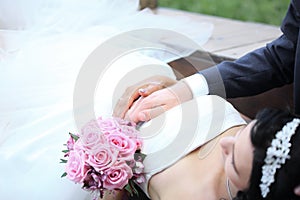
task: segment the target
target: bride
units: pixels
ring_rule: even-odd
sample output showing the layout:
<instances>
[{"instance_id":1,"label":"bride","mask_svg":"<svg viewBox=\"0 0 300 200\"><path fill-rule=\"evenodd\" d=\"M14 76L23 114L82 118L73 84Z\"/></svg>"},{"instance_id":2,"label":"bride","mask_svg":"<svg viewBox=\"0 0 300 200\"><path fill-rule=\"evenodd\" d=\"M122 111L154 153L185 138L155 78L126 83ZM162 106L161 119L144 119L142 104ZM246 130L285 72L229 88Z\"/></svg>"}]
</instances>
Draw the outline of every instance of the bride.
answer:
<instances>
[{"instance_id":1,"label":"bride","mask_svg":"<svg viewBox=\"0 0 300 200\"><path fill-rule=\"evenodd\" d=\"M204 22L193 22L183 17L165 17L153 14L150 10L138 11L138 0L71 0L43 0L15 1L4 0L0 2L0 97L0 162L0 193L1 199L61 199L68 200L91 199L90 194L71 182L59 177L65 169L59 161L63 154L61 150L68 136L68 132L75 132L78 127L74 114L73 100L75 87L81 67L93 51L111 38L130 31L148 28L165 29L184 34L196 41L200 45L206 42L212 31L212 25ZM114 105L119 96L117 92L122 93L122 89L135 82L154 75L163 75L175 78L172 69L164 63L176 58L172 55L162 55L155 52L144 51L146 52L129 52L125 55L115 58L104 71L98 81L97 89L94 95L96 103L94 107L95 115L110 116ZM164 37L170 46L177 44L172 39ZM124 76L140 70L139 76ZM198 32L194 30L190 32L188 27L198 27ZM104 55L99 55L99 62L106 57L108 52ZM164 41L149 41L165 45Z\"/></svg>"},{"instance_id":2,"label":"bride","mask_svg":"<svg viewBox=\"0 0 300 200\"><path fill-rule=\"evenodd\" d=\"M161 130L150 139L145 139L145 146L142 150L151 157L145 158L145 165L146 183L139 185L150 199L211 199L258 200L267 199L271 200L292 199L300 199L294 192L294 188L299 184L300 149L298 145L300 138L300 118L286 111L267 109L260 112L247 126L236 111L229 103L217 96L202 96L193 100L171 109L165 113L166 117L165 124ZM177 116L183 115L178 111L180 107L193 116L186 121L182 120L178 131ZM162 116L151 119L151 123L161 121ZM107 199L118 199L114 196L107 196ZM142 135L146 132L142 126L141 131ZM195 112L195 105L199 110ZM199 114L193 117L194 112ZM153 138L158 140L152 143Z\"/></svg>"}]
</instances>

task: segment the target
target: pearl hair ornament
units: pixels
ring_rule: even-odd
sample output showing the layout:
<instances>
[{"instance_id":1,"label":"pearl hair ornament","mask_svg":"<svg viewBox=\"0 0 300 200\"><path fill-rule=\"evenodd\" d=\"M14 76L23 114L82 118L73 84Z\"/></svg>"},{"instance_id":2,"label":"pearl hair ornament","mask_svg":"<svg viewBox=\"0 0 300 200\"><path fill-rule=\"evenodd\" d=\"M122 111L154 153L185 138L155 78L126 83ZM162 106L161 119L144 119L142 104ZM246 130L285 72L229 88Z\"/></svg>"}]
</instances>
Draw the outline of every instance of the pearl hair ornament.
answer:
<instances>
[{"instance_id":1,"label":"pearl hair ornament","mask_svg":"<svg viewBox=\"0 0 300 200\"><path fill-rule=\"evenodd\" d=\"M275 180L275 176L277 169L280 169L283 164L285 164L286 160L291 158L290 157L289 153L290 151L291 143L290 141L300 123L300 119L295 118L292 121L287 123L280 131L276 133L275 138L271 141L271 146L267 148L266 155L264 162L265 163L262 168L262 174L260 188L262 197L266 199L266 197L270 191L270 187L271 185Z\"/></svg>"}]
</instances>

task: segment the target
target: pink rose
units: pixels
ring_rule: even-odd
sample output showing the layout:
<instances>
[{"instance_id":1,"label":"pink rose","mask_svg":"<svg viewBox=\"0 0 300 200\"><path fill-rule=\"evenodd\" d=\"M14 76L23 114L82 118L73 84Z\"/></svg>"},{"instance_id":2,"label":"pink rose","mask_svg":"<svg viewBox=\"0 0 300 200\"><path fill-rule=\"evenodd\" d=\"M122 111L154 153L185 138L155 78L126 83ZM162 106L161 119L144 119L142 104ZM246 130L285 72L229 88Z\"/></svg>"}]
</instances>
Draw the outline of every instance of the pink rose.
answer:
<instances>
[{"instance_id":1,"label":"pink rose","mask_svg":"<svg viewBox=\"0 0 300 200\"><path fill-rule=\"evenodd\" d=\"M134 154L136 150L137 150L135 141L131 139L127 136L126 135L119 132L117 132L107 135L106 136L107 139L110 144L115 147L119 150L119 154L121 158L122 159L126 160L130 160L134 159Z\"/></svg>"},{"instance_id":2,"label":"pink rose","mask_svg":"<svg viewBox=\"0 0 300 200\"><path fill-rule=\"evenodd\" d=\"M106 176L103 182L104 189L105 188L109 190L119 189L123 189L126 185L127 184L129 179L131 179L133 175L132 172L131 168L123 161L119 162L118 162L110 168L105 171Z\"/></svg>"},{"instance_id":3,"label":"pink rose","mask_svg":"<svg viewBox=\"0 0 300 200\"><path fill-rule=\"evenodd\" d=\"M135 141L137 148L138 149L142 149L143 145L143 140L138 138L136 138Z\"/></svg>"},{"instance_id":4,"label":"pink rose","mask_svg":"<svg viewBox=\"0 0 300 200\"><path fill-rule=\"evenodd\" d=\"M115 148L111 148L111 147L105 144L99 144L98 147L91 151L86 162L90 165L98 172L100 172L108 168L113 165L116 161L118 156L118 152Z\"/></svg>"},{"instance_id":5,"label":"pink rose","mask_svg":"<svg viewBox=\"0 0 300 200\"><path fill-rule=\"evenodd\" d=\"M137 148L137 149L141 149L143 145L143 141L139 138L138 139L139 132L136 128L135 126L131 125L124 125L120 126L121 130L119 131L125 134L130 138L135 141Z\"/></svg>"},{"instance_id":6,"label":"pink rose","mask_svg":"<svg viewBox=\"0 0 300 200\"><path fill-rule=\"evenodd\" d=\"M84 154L80 151L70 151L69 156L69 158L66 164L66 168L65 170L67 174L67 178L77 183L82 183L88 171L88 167L85 165L85 161L84 160L86 159Z\"/></svg>"}]
</instances>

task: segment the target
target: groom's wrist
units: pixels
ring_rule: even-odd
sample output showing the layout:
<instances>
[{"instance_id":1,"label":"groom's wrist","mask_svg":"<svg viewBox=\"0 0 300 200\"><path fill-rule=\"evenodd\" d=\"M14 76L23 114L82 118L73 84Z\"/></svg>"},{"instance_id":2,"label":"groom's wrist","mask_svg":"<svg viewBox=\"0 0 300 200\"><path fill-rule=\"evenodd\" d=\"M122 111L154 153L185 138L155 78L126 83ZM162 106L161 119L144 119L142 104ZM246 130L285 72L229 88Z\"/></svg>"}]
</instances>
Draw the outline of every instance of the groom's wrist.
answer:
<instances>
[{"instance_id":1,"label":"groom's wrist","mask_svg":"<svg viewBox=\"0 0 300 200\"><path fill-rule=\"evenodd\" d=\"M204 76L198 73L195 74L190 76L183 79L182 80L186 83L193 95L193 98L204 95L207 95L209 92L208 85L206 80Z\"/></svg>"}]
</instances>

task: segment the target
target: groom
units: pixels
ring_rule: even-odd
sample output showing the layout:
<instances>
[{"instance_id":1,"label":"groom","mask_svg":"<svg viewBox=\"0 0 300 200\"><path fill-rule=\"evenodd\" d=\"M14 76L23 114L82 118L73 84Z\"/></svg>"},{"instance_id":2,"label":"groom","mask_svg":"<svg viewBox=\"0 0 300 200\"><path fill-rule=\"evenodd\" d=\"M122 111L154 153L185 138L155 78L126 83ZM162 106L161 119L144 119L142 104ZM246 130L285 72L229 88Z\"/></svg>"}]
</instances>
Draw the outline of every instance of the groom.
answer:
<instances>
[{"instance_id":1,"label":"groom","mask_svg":"<svg viewBox=\"0 0 300 200\"><path fill-rule=\"evenodd\" d=\"M264 47L253 51L233 62L223 62L215 66L199 72L178 82L171 87L172 91L164 89L156 91L169 85L160 77L154 78L136 86L127 91L120 100L115 108L114 114L123 118L134 101L140 96L145 96L144 101L140 101L139 105L135 106L135 110L131 114L130 118L134 121L145 121L154 116L153 111L157 116L157 111L163 110L151 105L158 105L164 109L168 109L182 102L201 95L209 94L213 94L221 96L225 98L230 98L254 95L278 87L292 83L294 83L294 112L300 116L300 30L299 32L300 20L300 0L291 0L287 13L282 23L281 28L283 33L280 37L268 44ZM300 186L295 189L295 193L300 197ZM154 98L155 95L160 98Z\"/></svg>"}]
</instances>

